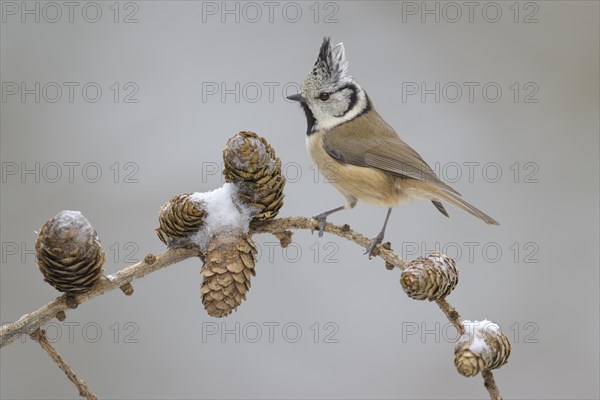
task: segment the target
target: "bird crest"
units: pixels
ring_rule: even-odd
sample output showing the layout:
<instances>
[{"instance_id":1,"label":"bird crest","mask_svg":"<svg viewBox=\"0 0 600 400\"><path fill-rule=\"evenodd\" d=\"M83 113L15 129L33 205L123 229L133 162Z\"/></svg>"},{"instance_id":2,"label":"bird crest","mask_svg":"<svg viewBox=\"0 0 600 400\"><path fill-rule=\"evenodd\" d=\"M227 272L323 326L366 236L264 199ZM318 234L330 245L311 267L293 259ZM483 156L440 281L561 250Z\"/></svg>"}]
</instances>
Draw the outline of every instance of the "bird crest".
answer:
<instances>
[{"instance_id":1,"label":"bird crest","mask_svg":"<svg viewBox=\"0 0 600 400\"><path fill-rule=\"evenodd\" d=\"M353 79L348 73L348 62L346 58L344 46L341 42L332 47L329 38L325 37L319 52L317 59L311 72L304 83L303 93L308 93L312 92L316 89L321 90L325 88L332 88L339 87Z\"/></svg>"}]
</instances>

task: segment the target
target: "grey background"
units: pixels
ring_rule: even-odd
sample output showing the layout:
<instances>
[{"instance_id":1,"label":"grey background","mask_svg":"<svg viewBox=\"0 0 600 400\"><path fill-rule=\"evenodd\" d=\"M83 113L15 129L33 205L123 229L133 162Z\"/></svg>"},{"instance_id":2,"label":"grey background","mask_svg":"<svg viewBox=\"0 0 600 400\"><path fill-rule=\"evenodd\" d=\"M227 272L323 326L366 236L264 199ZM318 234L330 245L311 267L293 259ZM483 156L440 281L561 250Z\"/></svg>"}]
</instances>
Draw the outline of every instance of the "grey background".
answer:
<instances>
[{"instance_id":1,"label":"grey background","mask_svg":"<svg viewBox=\"0 0 600 400\"><path fill-rule=\"evenodd\" d=\"M79 3L70 23L66 7L57 23L5 14L1 27L1 81L18 83L79 82L72 104L65 89L56 104L50 91L36 103L33 96L8 96L1 104L1 155L4 171L17 164L18 174L3 176L1 200L2 233L1 320L8 323L48 302L59 293L43 282L32 253L37 228L63 208L81 210L97 230L107 253L106 271L112 273L149 252L165 250L154 233L159 207L176 193L211 190L221 185L220 174L202 174L219 162L226 139L240 130L252 130L266 137L286 164L289 181L281 216L312 215L341 203L342 197L315 175L305 151L305 120L298 106L285 100L281 90L288 82L301 82L310 70L324 35L345 43L351 71L372 98L377 109L428 162L446 167L444 177L469 200L503 224L493 228L452 207L447 220L427 202L416 202L395 209L386 238L409 260L439 247L459 259L460 283L449 299L466 319L490 319L500 324L514 345L509 363L495 373L497 382L505 398L599 398L598 311L599 53L598 2L519 2L519 23L514 22L513 2L498 3L503 13L497 23L487 22L481 11L488 2L480 2L469 23L466 7L459 21L450 23L454 10L438 2L441 20L402 13L410 4L398 2L340 2L316 4L320 12L316 23L313 2L298 3L303 15L293 24L295 5L276 2L272 23L263 4L261 18L252 23L255 11L238 2L240 22L232 15L203 15L203 8L222 3L139 1L133 5L119 4L119 23L114 23L113 2L99 3L103 16L94 24L81 17L85 2ZM400 288L398 271L386 271L380 258L369 262L358 247L336 237L295 232L295 248L286 253L276 246L269 257L270 235L254 237L263 253L246 302L226 320L211 319L203 310L199 293L200 261L191 259L134 283L135 293L130 299L115 291L70 311L66 323L52 322L47 330L61 354L101 398L485 398L481 377L466 379L457 373L452 361L455 333L434 304L409 300ZM0 350L0 395L4 398L76 398L73 386L35 343L28 339ZM331 218L372 237L379 229L386 211L366 204ZM426 83L428 88L455 82L463 88L463 98L452 104L450 91L437 102L432 95L405 97L407 82ZM137 84L136 103L115 102L109 86L118 81L123 97L126 82ZM225 98L205 92L210 82L248 90ZM81 86L94 81L104 90L98 102L90 103L81 96ZM496 103L483 99L481 89L489 81L501 86L502 96ZM241 337L201 336L209 328L237 330ZM479 82L473 102L468 102L465 82ZM281 333L286 322L303 329L296 344L294 329ZM21 166L31 169L39 162L40 173L21 176ZM79 162L71 183L65 162ZM136 23L122 23L137 4ZM521 89L516 103L510 86L516 81ZM537 103L523 102L535 86ZM278 323L270 344L267 323ZM524 23L524 18L534 11L537 22ZM477 161L472 180L466 165ZM100 166L102 177L95 181L95 165ZM488 7L486 17L493 20L495 9ZM265 85L277 85L271 98ZM263 335L253 344L257 325ZM54 162L63 167L57 180ZM251 89L257 85L263 89L260 97ZM82 174L85 163L97 163ZM495 183L496 165L502 175ZM114 162L120 172L115 183ZM315 322L320 334L315 344Z\"/></svg>"}]
</instances>

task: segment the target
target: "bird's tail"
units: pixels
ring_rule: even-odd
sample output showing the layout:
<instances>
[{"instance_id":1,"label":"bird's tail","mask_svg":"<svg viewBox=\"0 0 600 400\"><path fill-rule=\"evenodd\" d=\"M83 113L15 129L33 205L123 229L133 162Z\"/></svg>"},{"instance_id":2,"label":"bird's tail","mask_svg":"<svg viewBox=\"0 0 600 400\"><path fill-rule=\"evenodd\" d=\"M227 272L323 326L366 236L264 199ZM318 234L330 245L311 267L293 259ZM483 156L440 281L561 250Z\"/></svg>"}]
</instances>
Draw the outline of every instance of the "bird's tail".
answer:
<instances>
[{"instance_id":1,"label":"bird's tail","mask_svg":"<svg viewBox=\"0 0 600 400\"><path fill-rule=\"evenodd\" d=\"M495 225L499 225L499 223L491 217L480 210L463 199L457 194L441 189L435 191L439 199L447 202L465 211L466 211L482 220L488 224Z\"/></svg>"},{"instance_id":2,"label":"bird's tail","mask_svg":"<svg viewBox=\"0 0 600 400\"><path fill-rule=\"evenodd\" d=\"M442 187L421 181L412 181L412 187L415 191L412 193L417 197L426 198L431 200L437 209L446 216L449 216L444 207L439 201L442 200L451 204L479 218L488 224L495 225L499 225L499 223L491 217L461 198L459 193L450 191Z\"/></svg>"}]
</instances>

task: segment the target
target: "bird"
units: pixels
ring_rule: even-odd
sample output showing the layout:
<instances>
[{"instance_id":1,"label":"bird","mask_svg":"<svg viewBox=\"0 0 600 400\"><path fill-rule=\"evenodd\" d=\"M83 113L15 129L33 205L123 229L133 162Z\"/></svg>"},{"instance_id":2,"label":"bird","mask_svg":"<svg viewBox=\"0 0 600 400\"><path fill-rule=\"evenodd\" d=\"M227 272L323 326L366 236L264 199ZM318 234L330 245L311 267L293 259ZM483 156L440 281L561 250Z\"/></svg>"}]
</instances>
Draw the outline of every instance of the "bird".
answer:
<instances>
[{"instance_id":1,"label":"bird","mask_svg":"<svg viewBox=\"0 0 600 400\"><path fill-rule=\"evenodd\" d=\"M402 140L398 134L381 116L375 109L373 103L365 91L348 72L348 64L343 43L332 46L328 37L324 37L317 59L310 73L301 86L299 93L286 97L290 100L299 102L307 120L306 144L309 155L318 170L346 199L345 204L323 212L313 217L319 222L319 236L322 236L327 217L341 210L354 208L358 201L388 208L382 229L371 241L365 252L370 259L375 255L377 246L382 243L393 207L413 199L428 199L444 216L449 217L442 200L472 214L488 224L499 225L497 221L464 200L458 192L438 178L432 169L415 150Z\"/></svg>"}]
</instances>

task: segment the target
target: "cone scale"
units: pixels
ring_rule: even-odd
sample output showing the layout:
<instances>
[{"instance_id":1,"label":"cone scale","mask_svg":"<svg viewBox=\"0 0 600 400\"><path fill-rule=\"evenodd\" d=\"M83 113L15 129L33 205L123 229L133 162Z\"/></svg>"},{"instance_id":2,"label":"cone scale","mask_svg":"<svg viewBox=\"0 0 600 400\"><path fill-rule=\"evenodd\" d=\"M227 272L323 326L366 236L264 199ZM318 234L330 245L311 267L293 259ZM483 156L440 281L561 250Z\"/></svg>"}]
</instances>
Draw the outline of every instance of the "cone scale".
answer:
<instances>
[{"instance_id":1,"label":"cone scale","mask_svg":"<svg viewBox=\"0 0 600 400\"><path fill-rule=\"evenodd\" d=\"M246 297L251 285L250 278L256 274L255 265L256 247L247 234L240 232L217 234L209 241L205 264L204 264L201 271L203 278L201 286L202 302L208 314L214 317L224 317L228 315L238 307Z\"/></svg>"}]
</instances>

